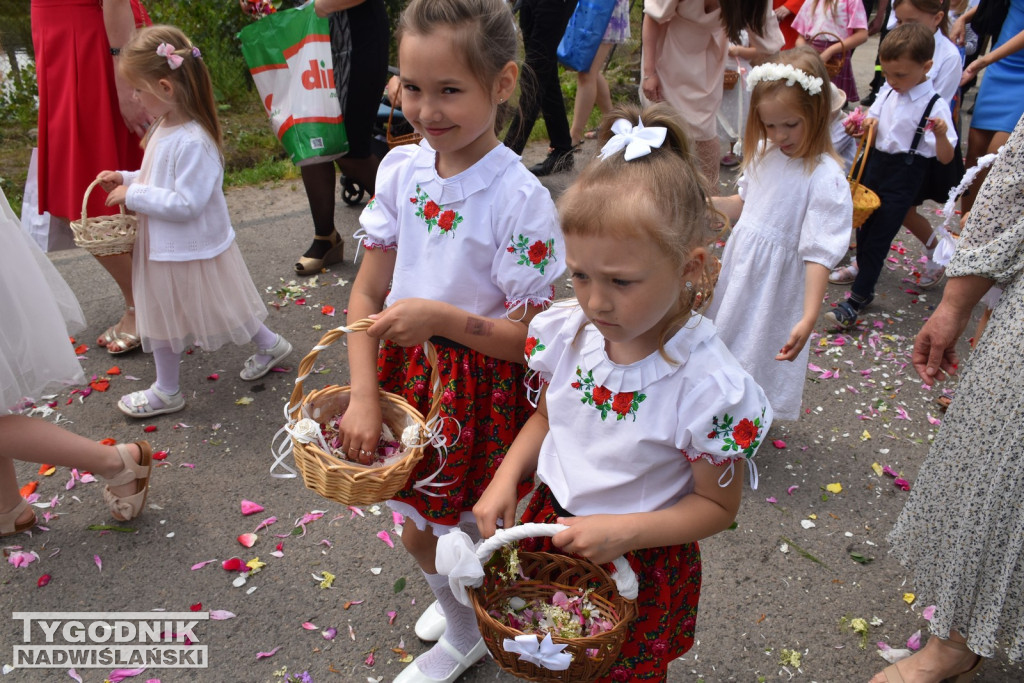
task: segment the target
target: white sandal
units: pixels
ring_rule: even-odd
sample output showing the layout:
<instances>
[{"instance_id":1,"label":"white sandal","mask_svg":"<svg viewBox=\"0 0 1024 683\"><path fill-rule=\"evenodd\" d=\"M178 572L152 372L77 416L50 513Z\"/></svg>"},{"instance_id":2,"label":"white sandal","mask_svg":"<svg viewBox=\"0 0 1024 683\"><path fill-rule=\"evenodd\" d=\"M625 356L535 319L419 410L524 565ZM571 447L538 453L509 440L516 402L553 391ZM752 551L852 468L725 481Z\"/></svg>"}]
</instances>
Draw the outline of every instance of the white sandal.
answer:
<instances>
[{"instance_id":1,"label":"white sandal","mask_svg":"<svg viewBox=\"0 0 1024 683\"><path fill-rule=\"evenodd\" d=\"M164 405L159 408L154 408L143 391L133 392L120 398L117 405L121 412L130 417L137 419L143 419L151 417L181 411L185 406L185 400L180 390L172 394L167 394L157 389L154 383L149 389Z\"/></svg>"},{"instance_id":2,"label":"white sandal","mask_svg":"<svg viewBox=\"0 0 1024 683\"><path fill-rule=\"evenodd\" d=\"M292 345L279 333L278 338L273 347L259 350L259 354L254 354L247 359L240 373L241 380L252 381L261 378L270 372L277 364L291 353L293 349ZM257 359L257 355L271 356L267 363L260 363Z\"/></svg>"}]
</instances>

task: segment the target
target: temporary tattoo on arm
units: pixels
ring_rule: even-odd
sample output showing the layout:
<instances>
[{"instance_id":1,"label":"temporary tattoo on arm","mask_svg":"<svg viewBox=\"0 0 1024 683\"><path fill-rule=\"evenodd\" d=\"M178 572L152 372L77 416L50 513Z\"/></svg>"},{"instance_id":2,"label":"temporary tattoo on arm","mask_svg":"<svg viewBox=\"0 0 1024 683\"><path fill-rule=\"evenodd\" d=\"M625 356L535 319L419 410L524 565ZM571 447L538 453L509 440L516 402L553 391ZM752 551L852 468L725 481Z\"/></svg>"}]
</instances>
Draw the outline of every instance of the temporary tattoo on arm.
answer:
<instances>
[{"instance_id":1,"label":"temporary tattoo on arm","mask_svg":"<svg viewBox=\"0 0 1024 683\"><path fill-rule=\"evenodd\" d=\"M487 319L472 317L468 317L466 324L465 331L469 334L477 336L491 336L494 324L493 321Z\"/></svg>"}]
</instances>

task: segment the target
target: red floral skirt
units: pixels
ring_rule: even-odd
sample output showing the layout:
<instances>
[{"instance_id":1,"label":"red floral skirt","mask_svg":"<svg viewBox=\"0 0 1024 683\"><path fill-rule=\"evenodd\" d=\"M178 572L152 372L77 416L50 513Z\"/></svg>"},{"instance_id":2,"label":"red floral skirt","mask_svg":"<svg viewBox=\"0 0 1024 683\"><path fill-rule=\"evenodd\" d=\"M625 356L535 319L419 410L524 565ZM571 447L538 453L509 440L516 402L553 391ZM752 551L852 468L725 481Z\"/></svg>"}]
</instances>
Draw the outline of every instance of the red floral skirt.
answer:
<instances>
[{"instance_id":1,"label":"red floral skirt","mask_svg":"<svg viewBox=\"0 0 1024 683\"><path fill-rule=\"evenodd\" d=\"M438 452L429 447L404 488L393 499L414 508L429 523L455 527L481 496L512 442L533 410L527 399L524 385L526 369L523 365L490 357L452 342L435 340L442 397L440 414L442 431L449 445L445 465L430 483L451 485L425 487L433 496L414 489L415 482L428 478L437 471L441 463ZM386 341L379 354L378 373L381 388L404 397L425 416L431 403L431 369L426 360L422 346L404 348ZM521 485L520 495L528 493L533 483L527 482Z\"/></svg>"},{"instance_id":2,"label":"red floral skirt","mask_svg":"<svg viewBox=\"0 0 1024 683\"><path fill-rule=\"evenodd\" d=\"M681 545L644 549L627 553L626 557L639 579L638 616L631 626L625 643L609 675L600 680L604 683L642 680L651 681L666 680L668 663L689 651L693 644L701 581L700 551L697 542ZM522 522L554 523L558 516L552 504L553 498L549 488L539 483L522 517ZM520 541L520 547L525 551L560 552L546 537Z\"/></svg>"}]
</instances>

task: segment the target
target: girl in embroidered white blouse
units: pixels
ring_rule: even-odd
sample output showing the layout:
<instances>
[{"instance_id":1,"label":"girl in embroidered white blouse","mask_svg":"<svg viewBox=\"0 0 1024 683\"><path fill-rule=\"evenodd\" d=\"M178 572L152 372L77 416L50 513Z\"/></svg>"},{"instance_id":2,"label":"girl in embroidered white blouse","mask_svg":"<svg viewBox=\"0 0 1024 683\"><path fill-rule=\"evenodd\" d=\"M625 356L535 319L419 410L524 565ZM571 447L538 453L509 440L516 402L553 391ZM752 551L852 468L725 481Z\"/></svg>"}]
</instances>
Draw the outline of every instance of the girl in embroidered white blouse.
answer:
<instances>
[{"instance_id":1,"label":"girl in embroidered white blouse","mask_svg":"<svg viewBox=\"0 0 1024 683\"><path fill-rule=\"evenodd\" d=\"M606 681L664 680L668 663L692 647L700 588L699 541L729 527L741 502L743 468L757 450L773 416L765 395L718 338L714 325L700 314L712 293L718 264L705 247L713 241L717 219L710 205L707 182L698 169L693 146L677 113L662 103L640 112L633 106L612 113L611 139L559 201L568 265L577 298L535 316L525 345L528 365L543 381L536 412L522 429L474 510L479 532L486 538L515 520L521 483L536 476L537 486L521 521L556 522L569 526L549 540L527 539L527 550L558 549L604 563L624 554L639 577L639 614Z\"/></svg>"},{"instance_id":2,"label":"girl in embroidered white blouse","mask_svg":"<svg viewBox=\"0 0 1024 683\"><path fill-rule=\"evenodd\" d=\"M122 396L116 405L128 417L142 419L182 410L186 403L179 382L181 354L192 343L210 352L227 343L255 343L259 351L247 359L239 375L248 382L264 376L293 349L289 342L262 324L268 313L253 283L237 245L222 187L221 133L210 78L200 52L177 27L156 25L142 29L121 50L118 68L134 89L135 97L156 121L144 138L145 152L141 170L105 170L97 176L107 193L106 205L123 205L139 214L139 223L132 268L139 332L144 350L154 354L156 381L147 389Z\"/></svg>"},{"instance_id":3,"label":"girl in embroidered white blouse","mask_svg":"<svg viewBox=\"0 0 1024 683\"><path fill-rule=\"evenodd\" d=\"M395 681L453 681L487 653L473 610L459 603L435 565L436 538L463 523L473 524L471 509L532 409L526 397L523 349L529 320L552 301L554 283L565 271L556 209L548 192L513 151L499 142L496 132L507 113L518 75L516 26L505 0L412 0L403 13L397 33L403 111L424 142L395 148L383 159L378 170L374 197L360 217L363 259L348 302L348 320L376 319L366 332L347 336L352 400L341 421L342 446L351 460L363 459L376 450L383 422L377 388L401 395L427 415L433 390L422 344L429 339L437 352L442 417L435 426L447 442L446 453L430 449L388 505L406 517L401 540L419 564L444 614L433 604L415 625L418 637L439 643L410 664Z\"/></svg>"}]
</instances>

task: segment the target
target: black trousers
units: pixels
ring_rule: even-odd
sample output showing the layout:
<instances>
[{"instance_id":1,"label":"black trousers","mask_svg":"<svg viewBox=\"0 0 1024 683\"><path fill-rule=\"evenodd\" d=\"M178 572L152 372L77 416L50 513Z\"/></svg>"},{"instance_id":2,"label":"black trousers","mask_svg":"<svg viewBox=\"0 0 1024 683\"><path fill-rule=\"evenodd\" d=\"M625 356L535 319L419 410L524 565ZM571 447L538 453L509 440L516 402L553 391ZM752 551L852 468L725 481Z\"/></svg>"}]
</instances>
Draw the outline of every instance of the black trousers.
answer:
<instances>
[{"instance_id":1,"label":"black trousers","mask_svg":"<svg viewBox=\"0 0 1024 683\"><path fill-rule=\"evenodd\" d=\"M880 199L880 206L857 231L857 264L859 272L852 286L852 301L857 304L866 303L874 297L874 290L893 240L897 236L907 211L913 206L930 163L930 158L911 153L892 154L872 149L862 181L864 185L877 193Z\"/></svg>"},{"instance_id":2,"label":"black trousers","mask_svg":"<svg viewBox=\"0 0 1024 683\"><path fill-rule=\"evenodd\" d=\"M520 10L519 22L522 30L525 52L525 67L521 79L520 110L514 115L504 143L516 153L522 153L539 113L543 114L552 148L566 152L572 148L571 134L558 76L557 48L577 4L577 0L523 0Z\"/></svg>"}]
</instances>

